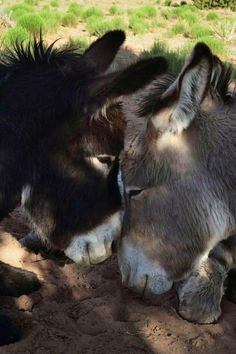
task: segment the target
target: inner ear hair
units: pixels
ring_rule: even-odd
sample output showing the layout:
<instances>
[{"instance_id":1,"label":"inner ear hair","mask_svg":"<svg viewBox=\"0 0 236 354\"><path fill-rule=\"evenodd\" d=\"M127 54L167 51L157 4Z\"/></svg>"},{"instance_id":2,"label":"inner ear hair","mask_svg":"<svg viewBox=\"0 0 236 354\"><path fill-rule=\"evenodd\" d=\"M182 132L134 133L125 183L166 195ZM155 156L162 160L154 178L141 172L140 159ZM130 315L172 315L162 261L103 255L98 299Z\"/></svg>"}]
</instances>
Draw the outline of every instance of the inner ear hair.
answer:
<instances>
[{"instance_id":1,"label":"inner ear hair","mask_svg":"<svg viewBox=\"0 0 236 354\"><path fill-rule=\"evenodd\" d=\"M162 127L163 122L158 123L158 115L155 119L154 125L159 128L165 131L169 131L173 133L180 133L189 126L201 104L209 88L212 74L213 60L213 56L209 48L204 43L198 43L193 50L193 52L187 60L182 70L176 80L162 96L163 101L168 102L173 102L172 107L169 111L169 119L164 119L164 127Z\"/></svg>"}]
</instances>

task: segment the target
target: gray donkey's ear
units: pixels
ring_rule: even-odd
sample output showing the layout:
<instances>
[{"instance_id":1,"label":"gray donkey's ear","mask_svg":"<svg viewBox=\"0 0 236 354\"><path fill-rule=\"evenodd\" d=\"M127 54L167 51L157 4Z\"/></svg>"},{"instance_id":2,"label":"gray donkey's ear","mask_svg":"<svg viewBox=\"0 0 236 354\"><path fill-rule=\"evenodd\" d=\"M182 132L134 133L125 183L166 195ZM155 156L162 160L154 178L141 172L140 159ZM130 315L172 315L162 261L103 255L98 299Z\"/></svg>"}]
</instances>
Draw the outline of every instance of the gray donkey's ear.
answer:
<instances>
[{"instance_id":1,"label":"gray donkey's ear","mask_svg":"<svg viewBox=\"0 0 236 354\"><path fill-rule=\"evenodd\" d=\"M163 121L163 119L158 119L158 117L161 113L161 111L154 117L153 122L155 127L158 128L176 133L179 133L189 126L201 104L206 94L209 87L212 73L213 60L213 56L208 46L202 43L198 43L194 48L190 56L186 62L178 77L162 96L162 98L168 108L168 113L165 112L169 117ZM166 112L164 104L163 108Z\"/></svg>"}]
</instances>

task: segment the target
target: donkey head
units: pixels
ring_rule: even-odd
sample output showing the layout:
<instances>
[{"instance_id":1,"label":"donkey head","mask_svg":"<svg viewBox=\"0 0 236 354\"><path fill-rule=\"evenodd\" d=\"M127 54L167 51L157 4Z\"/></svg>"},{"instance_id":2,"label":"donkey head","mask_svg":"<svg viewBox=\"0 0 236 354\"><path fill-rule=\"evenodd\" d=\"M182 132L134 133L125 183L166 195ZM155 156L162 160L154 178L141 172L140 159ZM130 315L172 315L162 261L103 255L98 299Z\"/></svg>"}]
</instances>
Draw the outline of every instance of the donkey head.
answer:
<instances>
[{"instance_id":1,"label":"donkey head","mask_svg":"<svg viewBox=\"0 0 236 354\"><path fill-rule=\"evenodd\" d=\"M39 235L49 240L55 246L66 251L69 257L81 264L96 263L108 257L111 253L112 240L120 234L120 196L117 184L118 155L123 146L123 133L124 125L120 106L116 104L117 98L128 95L141 88L167 67L166 61L160 57L140 61L123 70L110 73L106 72L125 37L123 31L111 31L96 41L80 56L73 50L57 50L50 46L46 48L41 40L26 48L17 44L14 51L9 52L1 66L2 78L0 100L0 120L3 127L1 139L2 151L9 149L7 161L1 168L2 179L5 183L1 197L10 202L12 192L14 201L6 209L3 205L2 209L6 213L16 205L22 192L21 202L28 213L32 225ZM105 106L106 114L101 114Z\"/></svg>"},{"instance_id":2,"label":"donkey head","mask_svg":"<svg viewBox=\"0 0 236 354\"><path fill-rule=\"evenodd\" d=\"M152 293L159 294L169 289L173 281L185 277L192 268L199 254L207 253L212 246L229 231L229 210L221 210L227 187L233 188L236 174L233 161L236 157L235 147L231 143L235 138L235 113L230 115L228 105L213 94L221 76L219 63L205 44L197 44L177 78L173 81L168 77L157 78L139 98L125 104L124 111L127 118L127 126L124 150L121 159L121 169L124 186L124 199L125 209L123 231L118 253L121 272L125 283L142 293ZM214 204L214 212L221 217L221 224L217 226L212 210ZM215 103L209 106L204 103L211 98ZM218 177L221 182L221 187L216 183Z\"/></svg>"}]
</instances>

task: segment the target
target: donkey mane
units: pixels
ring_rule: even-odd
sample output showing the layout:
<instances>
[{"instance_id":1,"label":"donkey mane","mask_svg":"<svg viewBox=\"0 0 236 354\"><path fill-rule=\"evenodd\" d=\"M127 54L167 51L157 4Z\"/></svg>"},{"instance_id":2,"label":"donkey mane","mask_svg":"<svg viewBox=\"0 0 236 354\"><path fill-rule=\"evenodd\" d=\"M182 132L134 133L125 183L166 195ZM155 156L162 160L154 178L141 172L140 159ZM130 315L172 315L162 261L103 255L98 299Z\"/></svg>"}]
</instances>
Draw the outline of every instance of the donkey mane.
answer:
<instances>
[{"instance_id":1,"label":"donkey mane","mask_svg":"<svg viewBox=\"0 0 236 354\"><path fill-rule=\"evenodd\" d=\"M40 39L34 38L33 42L29 42L26 46L22 41L21 43L17 42L14 45L12 49L8 48L6 50L2 55L0 61L0 65L1 69L5 68L10 69L22 69L37 66L46 66L50 67L55 66L58 68L66 66L70 66L77 63L81 55L77 52L75 47L70 46L65 48L55 48L55 44L57 40L51 44L47 46L44 42L42 35L40 35Z\"/></svg>"}]
</instances>

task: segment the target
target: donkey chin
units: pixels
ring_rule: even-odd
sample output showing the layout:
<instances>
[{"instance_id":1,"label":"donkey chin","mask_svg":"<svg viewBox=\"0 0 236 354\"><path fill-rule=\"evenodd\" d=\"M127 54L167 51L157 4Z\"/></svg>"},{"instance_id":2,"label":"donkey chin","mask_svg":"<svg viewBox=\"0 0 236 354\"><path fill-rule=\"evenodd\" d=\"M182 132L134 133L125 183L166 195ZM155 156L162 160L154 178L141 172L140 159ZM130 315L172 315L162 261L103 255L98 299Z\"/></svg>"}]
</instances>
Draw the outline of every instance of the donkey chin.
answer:
<instances>
[{"instance_id":1,"label":"donkey chin","mask_svg":"<svg viewBox=\"0 0 236 354\"><path fill-rule=\"evenodd\" d=\"M61 247L67 257L82 267L86 267L100 263L104 261L111 256L116 246L115 245L120 236L121 230L122 219L120 210L107 217L95 227L85 232L76 234L72 237L67 245ZM40 236L40 232L31 232L20 241L22 245L36 252L40 251L40 249L55 249L51 242Z\"/></svg>"}]
</instances>

